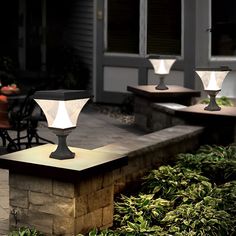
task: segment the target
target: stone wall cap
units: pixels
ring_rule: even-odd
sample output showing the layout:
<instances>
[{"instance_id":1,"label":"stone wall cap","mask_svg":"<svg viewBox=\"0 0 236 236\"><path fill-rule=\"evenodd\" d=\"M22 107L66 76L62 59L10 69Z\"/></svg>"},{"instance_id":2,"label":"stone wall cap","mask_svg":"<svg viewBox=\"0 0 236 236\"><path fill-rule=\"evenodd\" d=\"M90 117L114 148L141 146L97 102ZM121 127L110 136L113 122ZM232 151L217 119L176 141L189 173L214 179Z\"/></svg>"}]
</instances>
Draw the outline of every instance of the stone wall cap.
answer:
<instances>
[{"instance_id":1,"label":"stone wall cap","mask_svg":"<svg viewBox=\"0 0 236 236\"><path fill-rule=\"evenodd\" d=\"M215 117L216 118L230 118L234 120L235 120L236 116L236 107L233 107L221 106L221 110L219 111L210 111L204 110L206 104L194 104L196 105L189 106L185 108L177 110L176 112L178 115L182 115L182 117L185 117L189 115L196 118L202 117L206 117L211 119Z\"/></svg>"},{"instance_id":2,"label":"stone wall cap","mask_svg":"<svg viewBox=\"0 0 236 236\"><path fill-rule=\"evenodd\" d=\"M74 147L70 147L71 151L75 152L75 158L66 160L60 160L49 158L50 153L56 149L56 145L51 144L47 144L32 148L0 156L0 168L5 168L17 173L34 174L42 176L47 175L47 177L64 178L76 176L80 176L89 172L96 172L110 170L115 169L127 164L127 156L119 154L110 152L110 153L93 150L88 150Z\"/></svg>"},{"instance_id":3,"label":"stone wall cap","mask_svg":"<svg viewBox=\"0 0 236 236\"><path fill-rule=\"evenodd\" d=\"M152 107L154 110L161 111L165 111L166 113L175 114L175 111L181 109L186 108L186 106L181 104L175 103L152 103Z\"/></svg>"},{"instance_id":4,"label":"stone wall cap","mask_svg":"<svg viewBox=\"0 0 236 236\"><path fill-rule=\"evenodd\" d=\"M205 128L201 126L181 125L177 125L172 127L171 127L144 135L127 140L125 140L115 143L109 144L105 146L95 149L94 150L105 152L115 152L119 154L128 155L128 157L134 156L138 153L141 154L147 152L147 150L151 151L157 148L163 147L175 142L198 135L202 133Z\"/></svg>"},{"instance_id":5,"label":"stone wall cap","mask_svg":"<svg viewBox=\"0 0 236 236\"><path fill-rule=\"evenodd\" d=\"M127 86L127 91L133 92L136 95L149 98L153 98L160 97L158 98L169 97L189 96L197 97L200 97L201 93L201 92L196 90L187 88L185 87L174 85L168 85L169 90L157 90L155 89L156 85L140 85L138 86Z\"/></svg>"}]
</instances>

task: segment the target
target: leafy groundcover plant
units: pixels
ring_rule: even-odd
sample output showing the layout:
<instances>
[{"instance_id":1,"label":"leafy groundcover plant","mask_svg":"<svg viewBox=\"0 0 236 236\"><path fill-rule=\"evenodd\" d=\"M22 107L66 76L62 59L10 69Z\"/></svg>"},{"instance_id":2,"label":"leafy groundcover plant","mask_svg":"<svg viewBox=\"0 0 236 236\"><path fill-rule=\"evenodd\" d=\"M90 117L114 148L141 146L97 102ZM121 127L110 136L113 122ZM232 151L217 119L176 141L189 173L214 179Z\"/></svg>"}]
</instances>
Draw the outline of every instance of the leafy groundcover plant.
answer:
<instances>
[{"instance_id":1,"label":"leafy groundcover plant","mask_svg":"<svg viewBox=\"0 0 236 236\"><path fill-rule=\"evenodd\" d=\"M219 146L210 146L206 145L201 147L195 154L186 153L177 155L177 164L173 166L161 166L159 169L150 171L146 177L144 177L142 185L140 187L141 191L128 196L121 195L115 203L114 225L111 229L101 230L94 229L86 235L91 236L194 236L231 236L236 235L236 169L236 147L232 146L225 147ZM80 234L76 236L84 236Z\"/></svg>"},{"instance_id":2,"label":"leafy groundcover plant","mask_svg":"<svg viewBox=\"0 0 236 236\"><path fill-rule=\"evenodd\" d=\"M43 236L43 234L34 229L31 229L26 227L22 227L18 229L11 232L10 232L9 236Z\"/></svg>"},{"instance_id":3,"label":"leafy groundcover plant","mask_svg":"<svg viewBox=\"0 0 236 236\"><path fill-rule=\"evenodd\" d=\"M178 154L176 166L162 166L156 170L152 170L143 180L140 192L131 196L126 196L122 195L115 204L114 226L110 229L99 231L95 229L88 233L89 236L144 236L148 235L167 236L229 236L236 235L236 222L235 218L236 212L236 147L232 146L227 147L206 145L201 147L195 154Z\"/></svg>"},{"instance_id":4,"label":"leafy groundcover plant","mask_svg":"<svg viewBox=\"0 0 236 236\"><path fill-rule=\"evenodd\" d=\"M195 170L201 171L202 175L208 177L213 182L218 183L216 184L224 183L229 181L236 180L236 146L228 146L226 147L213 145L213 146L207 145L200 147L198 151L194 154L179 154L178 157L179 160L177 165Z\"/></svg>"},{"instance_id":5,"label":"leafy groundcover plant","mask_svg":"<svg viewBox=\"0 0 236 236\"><path fill-rule=\"evenodd\" d=\"M216 101L219 106L230 106L230 107L234 106L233 102L227 97L225 96L223 96L219 98L216 98ZM210 100L209 98L205 98L207 99L202 99L204 100L200 101L200 103L205 104L209 104Z\"/></svg>"}]
</instances>

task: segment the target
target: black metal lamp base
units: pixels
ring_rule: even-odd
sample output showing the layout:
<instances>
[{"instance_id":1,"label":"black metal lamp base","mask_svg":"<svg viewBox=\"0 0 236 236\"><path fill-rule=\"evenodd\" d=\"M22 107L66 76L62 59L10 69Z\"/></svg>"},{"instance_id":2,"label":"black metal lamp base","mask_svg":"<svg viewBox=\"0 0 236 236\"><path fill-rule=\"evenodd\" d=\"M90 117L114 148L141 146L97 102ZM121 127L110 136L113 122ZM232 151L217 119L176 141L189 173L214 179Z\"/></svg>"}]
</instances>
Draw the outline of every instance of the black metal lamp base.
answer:
<instances>
[{"instance_id":1,"label":"black metal lamp base","mask_svg":"<svg viewBox=\"0 0 236 236\"><path fill-rule=\"evenodd\" d=\"M204 110L211 111L220 111L221 109L216 102L216 96L220 90L218 91L207 91L210 97L210 101L208 105L208 106L205 107Z\"/></svg>"},{"instance_id":2,"label":"black metal lamp base","mask_svg":"<svg viewBox=\"0 0 236 236\"><path fill-rule=\"evenodd\" d=\"M64 129L66 130L58 129L52 129L54 133L58 136L58 145L56 150L50 154L50 158L61 160L69 159L73 159L75 157L75 153L70 151L70 150L67 145L66 140L66 139L68 135L71 131L71 129Z\"/></svg>"},{"instance_id":3,"label":"black metal lamp base","mask_svg":"<svg viewBox=\"0 0 236 236\"><path fill-rule=\"evenodd\" d=\"M157 90L168 90L169 88L165 85L164 80L164 76L162 76L161 78L160 76L160 80L159 84L154 88Z\"/></svg>"}]
</instances>

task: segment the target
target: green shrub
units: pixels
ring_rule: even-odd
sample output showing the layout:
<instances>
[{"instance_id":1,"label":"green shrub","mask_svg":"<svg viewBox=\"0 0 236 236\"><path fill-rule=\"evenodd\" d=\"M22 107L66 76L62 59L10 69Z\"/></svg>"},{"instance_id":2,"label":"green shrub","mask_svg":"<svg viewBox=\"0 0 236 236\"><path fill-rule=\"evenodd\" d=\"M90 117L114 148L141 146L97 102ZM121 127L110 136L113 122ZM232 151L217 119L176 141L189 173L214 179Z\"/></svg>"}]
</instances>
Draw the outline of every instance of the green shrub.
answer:
<instances>
[{"instance_id":1,"label":"green shrub","mask_svg":"<svg viewBox=\"0 0 236 236\"><path fill-rule=\"evenodd\" d=\"M233 216L235 216L236 214L236 181L231 181L233 182L228 182L218 187L215 187L212 192L211 195L211 196L222 199L221 208L221 209L226 211ZM233 221L236 222L236 219Z\"/></svg>"},{"instance_id":2,"label":"green shrub","mask_svg":"<svg viewBox=\"0 0 236 236\"><path fill-rule=\"evenodd\" d=\"M100 232L96 229L93 229L93 230L89 232L88 236L118 236L121 234L116 233L111 230L107 229ZM76 236L83 236L83 234L79 234Z\"/></svg>"},{"instance_id":3,"label":"green shrub","mask_svg":"<svg viewBox=\"0 0 236 236\"><path fill-rule=\"evenodd\" d=\"M173 167L169 166L162 166L157 170L152 170L149 175L147 175L144 179L143 187L143 191L151 194L155 194L158 197L170 200L175 200L181 196L185 197L188 197L183 194L185 190L189 194L189 198L197 200L197 195L190 189L197 189L197 192L204 188L206 193L209 191L208 188L211 188L209 181L209 179L199 174L199 172L177 166ZM206 195L202 192L198 194L203 194L204 196Z\"/></svg>"},{"instance_id":4,"label":"green shrub","mask_svg":"<svg viewBox=\"0 0 236 236\"><path fill-rule=\"evenodd\" d=\"M191 233L191 235L206 235L211 236L215 235L220 236L231 235L234 231L234 225L232 221L232 217L226 211L218 210L218 206L221 201L222 200L210 197L204 197L203 200L195 204L182 204L172 211L168 212L165 217L162 221L166 230L172 234L176 235L176 233L185 233L183 232Z\"/></svg>"},{"instance_id":5,"label":"green shrub","mask_svg":"<svg viewBox=\"0 0 236 236\"><path fill-rule=\"evenodd\" d=\"M43 236L43 234L38 231L34 229L31 229L27 227L22 227L18 229L10 232L9 235L10 236Z\"/></svg>"},{"instance_id":6,"label":"green shrub","mask_svg":"<svg viewBox=\"0 0 236 236\"><path fill-rule=\"evenodd\" d=\"M234 106L233 102L227 97L225 96L223 96L219 98L216 98L216 103L220 106L230 106L230 107ZM205 100L204 98L201 102L200 100L200 103L205 104L209 104L210 100L211 99L207 98Z\"/></svg>"},{"instance_id":7,"label":"green shrub","mask_svg":"<svg viewBox=\"0 0 236 236\"><path fill-rule=\"evenodd\" d=\"M228 146L212 145L202 145L197 151L197 153L211 155L209 156L214 156L219 158L222 159L236 160L236 146Z\"/></svg>"},{"instance_id":8,"label":"green shrub","mask_svg":"<svg viewBox=\"0 0 236 236\"><path fill-rule=\"evenodd\" d=\"M195 171L199 171L205 176L209 178L213 182L219 184L236 179L236 146L228 146L226 147L213 145L213 146L206 145L201 147L200 147L196 154L179 154L177 158L178 160L178 166L182 167L189 168Z\"/></svg>"},{"instance_id":9,"label":"green shrub","mask_svg":"<svg viewBox=\"0 0 236 236\"><path fill-rule=\"evenodd\" d=\"M159 198L155 199L153 194L141 194L137 197L131 196L132 197L127 197L123 195L121 197L120 201L115 203L115 207L117 214L114 215L114 219L117 225L123 226L127 224L127 221L135 223L136 222L140 222L142 223L144 218L147 225L148 224L153 224L159 222L163 217L173 206L172 207L172 202L164 199Z\"/></svg>"}]
</instances>

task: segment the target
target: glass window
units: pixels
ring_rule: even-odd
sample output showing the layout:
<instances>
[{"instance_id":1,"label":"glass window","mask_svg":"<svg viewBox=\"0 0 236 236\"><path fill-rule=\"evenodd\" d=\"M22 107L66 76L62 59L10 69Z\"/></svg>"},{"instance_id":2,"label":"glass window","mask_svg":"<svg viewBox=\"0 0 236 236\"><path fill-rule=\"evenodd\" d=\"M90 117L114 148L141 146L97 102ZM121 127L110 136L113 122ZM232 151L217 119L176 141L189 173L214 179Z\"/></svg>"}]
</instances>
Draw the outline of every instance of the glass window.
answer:
<instances>
[{"instance_id":1,"label":"glass window","mask_svg":"<svg viewBox=\"0 0 236 236\"><path fill-rule=\"evenodd\" d=\"M107 10L108 14L107 21L107 42L106 49L108 52L131 53L140 54L139 48L144 48L145 53L150 54L179 55L181 55L181 13L182 11L181 0L127 0L107 0ZM140 2L142 6L140 9Z\"/></svg>"},{"instance_id":2,"label":"glass window","mask_svg":"<svg viewBox=\"0 0 236 236\"><path fill-rule=\"evenodd\" d=\"M110 52L133 53L139 53L139 7L140 3L139 0L108 0L108 5L107 40L107 51Z\"/></svg>"},{"instance_id":3,"label":"glass window","mask_svg":"<svg viewBox=\"0 0 236 236\"><path fill-rule=\"evenodd\" d=\"M236 9L236 1L234 0L214 1L212 0L212 31L211 48L212 56L229 56L236 55L236 13L235 15Z\"/></svg>"},{"instance_id":4,"label":"glass window","mask_svg":"<svg viewBox=\"0 0 236 236\"><path fill-rule=\"evenodd\" d=\"M150 54L150 53L172 55L181 55L181 0L148 0L148 14L147 37L147 53Z\"/></svg>"}]
</instances>

